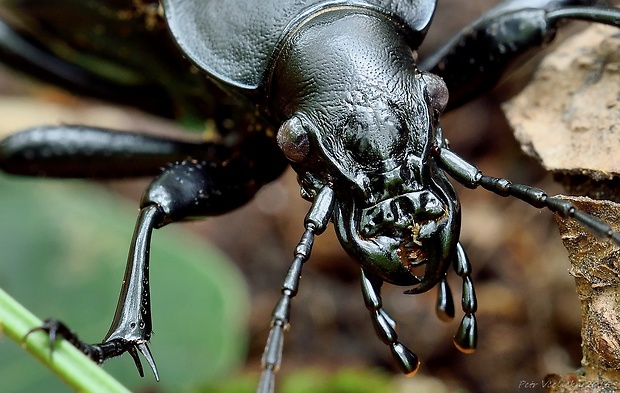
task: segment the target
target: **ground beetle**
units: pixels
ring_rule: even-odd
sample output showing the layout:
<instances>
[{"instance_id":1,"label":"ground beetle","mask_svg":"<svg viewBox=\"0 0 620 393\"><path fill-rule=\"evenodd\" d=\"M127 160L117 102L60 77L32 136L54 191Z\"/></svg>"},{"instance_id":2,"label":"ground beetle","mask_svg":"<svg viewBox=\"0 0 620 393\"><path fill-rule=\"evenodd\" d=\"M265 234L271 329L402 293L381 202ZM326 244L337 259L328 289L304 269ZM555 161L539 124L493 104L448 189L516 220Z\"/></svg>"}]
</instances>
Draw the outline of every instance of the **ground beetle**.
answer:
<instances>
[{"instance_id":1,"label":"ground beetle","mask_svg":"<svg viewBox=\"0 0 620 393\"><path fill-rule=\"evenodd\" d=\"M289 163L298 174L302 197L312 202L301 238L272 317L272 326L263 358L263 371L258 392L273 392L275 373L280 364L284 328L288 325L291 300L297 293L302 266L309 258L314 239L332 221L343 248L361 265L362 294L378 335L391 351L402 371L410 375L418 369L419 359L397 339L394 320L383 310L380 291L383 282L410 287L404 293L417 294L438 286L437 312L443 320L453 319L455 312L446 277L450 264L463 281L462 307L464 316L453 341L466 354L476 349L476 300L469 261L459 242L460 204L447 175L470 188L482 187L498 195L516 197L535 207L575 219L591 232L620 244L620 236L606 224L576 209L571 203L547 195L542 190L485 175L451 150L443 136L439 118L444 109L458 106L489 89L553 38L560 21L575 19L620 26L620 11L589 0L507 0L488 12L434 54L418 62L416 52L432 22L436 0L322 0L286 1L209 0L115 1L34 1L4 0L0 58L9 65L78 92L131 105L163 116L212 118L220 134L220 141L196 143L81 126L48 126L25 130L0 142L0 168L9 173L34 176L103 178L157 175L143 195L118 306L110 330L101 344L84 344L61 322L49 319L40 329L65 337L98 363L128 351L143 374L137 351L142 353L158 379L158 373L147 345L151 335L148 277L149 246L152 230L173 222L225 213L248 202L261 186L277 178ZM79 8L84 17L69 26L63 22L66 11ZM113 74L96 68L89 58L118 67ZM91 45L102 33L116 40L116 45ZM131 58L118 47L141 53ZM208 97L197 94L210 88Z\"/></svg>"}]
</instances>

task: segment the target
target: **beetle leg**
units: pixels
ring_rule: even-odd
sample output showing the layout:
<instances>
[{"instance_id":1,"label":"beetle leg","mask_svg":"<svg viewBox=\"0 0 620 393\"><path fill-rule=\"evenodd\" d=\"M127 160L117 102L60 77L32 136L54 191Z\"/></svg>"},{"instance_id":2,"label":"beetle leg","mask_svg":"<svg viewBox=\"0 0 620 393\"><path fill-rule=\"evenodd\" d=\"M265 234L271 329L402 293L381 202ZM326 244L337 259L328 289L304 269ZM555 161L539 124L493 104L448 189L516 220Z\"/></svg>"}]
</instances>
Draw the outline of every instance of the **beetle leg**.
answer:
<instances>
[{"instance_id":1,"label":"beetle leg","mask_svg":"<svg viewBox=\"0 0 620 393\"><path fill-rule=\"evenodd\" d=\"M152 332L149 280L148 274L149 268L149 252L152 229L163 219L163 212L155 206L147 206L141 210L134 233L120 295L114 318L108 333L102 342L97 344L87 344L80 340L75 332L71 331L64 323L53 319L46 320L42 326L33 329L28 334L38 330L46 331L49 335L50 345L52 351L58 336L63 337L90 358L100 364L113 357L119 356L125 352L130 352L141 377L145 376L137 353L136 348L144 355L155 376L159 381L159 375L147 344Z\"/></svg>"},{"instance_id":2,"label":"beetle leg","mask_svg":"<svg viewBox=\"0 0 620 393\"><path fill-rule=\"evenodd\" d=\"M383 282L382 280L361 269L361 278L362 292L365 304L370 313L371 317L376 333L386 345L390 346L391 351L394 358L403 372L409 376L415 374L419 367L419 360L417 356L401 343L398 340L398 336L395 330L396 323L382 307L382 301L380 295L380 289Z\"/></svg>"},{"instance_id":3,"label":"beetle leg","mask_svg":"<svg viewBox=\"0 0 620 393\"><path fill-rule=\"evenodd\" d=\"M443 78L450 92L448 108L455 108L490 90L513 71L534 57L536 50L545 46L554 39L559 25L565 20L582 20L620 27L620 9L597 6L598 0L536 0L532 1L514 0L507 0L483 14L479 19L466 27L444 46L419 63L419 67Z\"/></svg>"},{"instance_id":4,"label":"beetle leg","mask_svg":"<svg viewBox=\"0 0 620 393\"><path fill-rule=\"evenodd\" d=\"M272 314L271 327L268 338L261 361L261 365L263 370L256 393L273 393L275 388L275 374L278 370L282 361L283 331L289 327L291 299L297 295L303 264L309 259L315 235L321 234L325 229L332 214L334 203L334 192L329 186L325 186L316 197L305 219L305 231L295 250L295 257L285 277L282 288L282 297L275 307Z\"/></svg>"},{"instance_id":5,"label":"beetle leg","mask_svg":"<svg viewBox=\"0 0 620 393\"><path fill-rule=\"evenodd\" d=\"M85 353L90 354L95 353L94 360L101 362L126 352L131 354L141 375L143 374L136 348L144 355L158 380L159 377L147 344L152 332L149 280L149 254L152 231L167 224L194 217L200 217L222 213L233 209L247 202L257 187L253 180L262 178L255 172L256 161L246 161L245 157L239 161L232 158L225 166L213 167L202 161L187 160L170 165L151 184L144 193L130 249L125 273L116 310L110 329L102 343L92 345L79 343L78 347L88 349ZM309 221L310 233L314 230L315 221Z\"/></svg>"},{"instance_id":6,"label":"beetle leg","mask_svg":"<svg viewBox=\"0 0 620 393\"><path fill-rule=\"evenodd\" d=\"M31 175L47 175L61 177L102 177L118 175L122 176L143 175L157 170L162 172L149 186L143 195L139 213L131 244L120 296L111 326L103 342L96 344L85 344L62 323L52 320L37 329L49 332L52 347L57 336L64 337L98 363L127 352L132 356L142 377L143 372L137 352L141 351L158 380L157 370L147 345L151 335L151 320L149 278L149 254L152 231L173 222L225 213L247 203L261 186L277 177L287 165L274 143L264 135L256 134L241 143L236 150L198 143L184 142L102 129L75 126L71 127L48 127L30 130L9 137L0 143L0 168L8 172ZM329 217L327 212L319 230L316 217L326 209L325 204L316 202L306 226L311 233L323 231ZM188 158L160 169L169 158L185 157L188 152L210 160ZM136 166L132 168L131 159L136 159ZM110 172L108 164L115 169Z\"/></svg>"},{"instance_id":7,"label":"beetle leg","mask_svg":"<svg viewBox=\"0 0 620 393\"><path fill-rule=\"evenodd\" d=\"M149 259L150 241L153 228L160 224L164 216L164 212L158 207L151 205L141 209L136 225L130 249L121 291L113 321L107 334L102 343L91 346L103 349L110 345L119 349L113 352L103 352L98 362L102 362L112 357L118 356L127 351L131 354L141 376L144 376L141 364L136 352L136 348L144 355L152 370L156 380L160 380L156 367L146 343L150 338L152 330L150 292L149 279Z\"/></svg>"},{"instance_id":8,"label":"beetle leg","mask_svg":"<svg viewBox=\"0 0 620 393\"><path fill-rule=\"evenodd\" d=\"M48 36L43 42L23 28L14 26L8 19L0 19L0 58L3 64L7 65L18 71L38 78L43 81L62 87L72 92L115 102L125 105L131 105L163 117L173 118L171 97L164 87L159 85L157 81L145 80L130 81L130 77L117 79L94 72L87 67L81 66L67 59L74 59L80 54L63 51L72 51L71 45L67 45L62 52L67 58L60 56L48 48L64 43L60 42L49 43L57 38Z\"/></svg>"},{"instance_id":9,"label":"beetle leg","mask_svg":"<svg viewBox=\"0 0 620 393\"><path fill-rule=\"evenodd\" d=\"M118 178L140 176L154 176L160 173L162 168L168 163L182 160L188 157L194 157L211 162L222 162L230 156L230 149L213 143L182 141L157 136L92 127L91 126L48 126L31 128L8 136L0 142L0 169L8 173L29 176L43 176L69 178Z\"/></svg>"},{"instance_id":10,"label":"beetle leg","mask_svg":"<svg viewBox=\"0 0 620 393\"><path fill-rule=\"evenodd\" d=\"M157 369L147 344L152 332L149 280L149 254L151 234L154 227L159 226L164 216L164 212L156 206L150 205L141 209L134 232L120 295L113 321L108 333L102 342L97 344L87 344L80 340L77 335L62 322L51 319L46 320L43 325L32 330L29 334L36 330L48 331L51 350L58 336L63 337L94 361L100 364L106 360L129 352L133 359L141 377L145 376L136 349L144 355L155 376L156 380L160 380Z\"/></svg>"},{"instance_id":11,"label":"beetle leg","mask_svg":"<svg viewBox=\"0 0 620 393\"><path fill-rule=\"evenodd\" d=\"M608 239L620 246L620 233L614 232L608 224L578 209L570 202L547 195L544 190L523 184L513 184L507 179L483 175L479 169L444 146L440 148L434 148L434 152L440 164L449 174L466 187L473 188L481 186L487 190L504 197L510 196L518 198L534 207L541 208L546 208L564 218L572 218L576 220L590 232L599 237Z\"/></svg>"}]
</instances>

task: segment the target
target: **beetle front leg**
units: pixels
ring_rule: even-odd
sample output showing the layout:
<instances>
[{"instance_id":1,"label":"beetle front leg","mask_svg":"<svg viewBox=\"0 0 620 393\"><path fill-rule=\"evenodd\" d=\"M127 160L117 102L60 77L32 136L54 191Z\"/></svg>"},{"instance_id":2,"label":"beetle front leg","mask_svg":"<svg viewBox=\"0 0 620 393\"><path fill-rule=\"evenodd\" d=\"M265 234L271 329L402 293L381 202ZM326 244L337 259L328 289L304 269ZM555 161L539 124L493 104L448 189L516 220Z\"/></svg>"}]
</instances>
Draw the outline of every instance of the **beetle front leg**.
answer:
<instances>
[{"instance_id":1,"label":"beetle front leg","mask_svg":"<svg viewBox=\"0 0 620 393\"><path fill-rule=\"evenodd\" d=\"M131 355L141 377L145 377L137 350L143 354L152 370L157 381L159 381L158 371L147 344L150 338L152 330L150 292L149 285L149 257L150 241L153 228L158 226L164 216L163 212L156 206L150 205L141 209L134 232L117 307L110 329L102 342L97 344L88 344L80 340L75 332L69 329L63 322L53 319L46 320L42 326L32 329L28 334L41 329L49 334L50 350L53 350L54 344L59 336L65 339L98 364L127 352Z\"/></svg>"},{"instance_id":2,"label":"beetle front leg","mask_svg":"<svg viewBox=\"0 0 620 393\"><path fill-rule=\"evenodd\" d=\"M140 210L131 244L120 296L114 318L108 333L101 344L90 346L102 350L103 353L100 359L95 359L100 363L110 358L120 355L126 351L130 353L142 378L144 375L136 349L144 355L155 376L156 380L160 380L157 369L147 344L152 333L151 309L149 279L149 256L151 235L153 228L159 225L164 217L163 211L155 205L149 205ZM106 347L111 345L119 350L112 352L103 352Z\"/></svg>"},{"instance_id":3,"label":"beetle front leg","mask_svg":"<svg viewBox=\"0 0 620 393\"><path fill-rule=\"evenodd\" d=\"M123 177L149 174L155 171L161 172L144 193L140 205L140 210L130 248L125 273L115 314L109 330L103 341L97 344L85 344L64 323L48 319L41 327L34 329L48 331L52 348L57 337L63 337L96 362L100 363L129 351L142 377L143 371L137 352L142 352L158 380L158 372L147 345L152 332L149 281L149 255L152 230L174 222L226 213L248 202L260 187L280 175L287 164L274 143L263 134L254 134L233 149L211 144L184 142L104 129L77 126L39 127L19 133L0 141L0 168L7 172L25 175L44 175L58 177ZM183 159L160 169L168 160L188 156L200 157Z\"/></svg>"},{"instance_id":4,"label":"beetle front leg","mask_svg":"<svg viewBox=\"0 0 620 393\"><path fill-rule=\"evenodd\" d=\"M188 218L208 216L228 211L246 202L253 194L254 185L235 182L244 180L245 174L253 170L239 163L243 168L238 168L233 159L226 167L213 167L204 161L186 160L171 165L164 170L160 176L153 181L144 194L130 248L125 272L117 306L110 328L103 341L97 344L87 344L83 342L61 322L50 320L37 330L44 330L49 333L52 344L57 336L64 337L93 360L100 363L127 352L132 356L141 376L145 375L137 354L138 350L144 355L157 380L159 376L147 344L152 334L150 291L149 284L149 256L152 231L169 223L180 221ZM242 177L234 176L238 170ZM234 167L235 173L230 171Z\"/></svg>"},{"instance_id":5,"label":"beetle front leg","mask_svg":"<svg viewBox=\"0 0 620 393\"><path fill-rule=\"evenodd\" d=\"M168 166L151 184L144 193L139 214L130 249L124 278L116 311L110 329L102 343L89 346L98 351L108 345L113 345L121 350L106 353L97 361L101 362L128 351L132 356L142 377L143 373L136 349L140 351L146 358L157 380L159 380L158 372L147 345L152 332L149 279L149 255L152 230L170 223L194 217L202 217L216 214L231 210L247 201L249 194L240 191L248 185L233 181L238 180L228 167L211 167L207 162L194 160L185 160ZM248 170L250 168L235 168Z\"/></svg>"}]
</instances>

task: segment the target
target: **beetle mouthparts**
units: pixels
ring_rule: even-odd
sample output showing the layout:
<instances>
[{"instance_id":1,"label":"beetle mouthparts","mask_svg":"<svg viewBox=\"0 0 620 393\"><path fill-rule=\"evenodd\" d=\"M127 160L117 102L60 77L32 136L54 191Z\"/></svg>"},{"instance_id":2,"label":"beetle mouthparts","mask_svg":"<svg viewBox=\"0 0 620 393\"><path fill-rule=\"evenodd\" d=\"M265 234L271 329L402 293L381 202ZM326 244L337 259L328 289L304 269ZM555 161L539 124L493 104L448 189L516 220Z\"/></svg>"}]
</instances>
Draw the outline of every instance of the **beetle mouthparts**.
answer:
<instances>
[{"instance_id":1,"label":"beetle mouthparts","mask_svg":"<svg viewBox=\"0 0 620 393\"><path fill-rule=\"evenodd\" d=\"M424 276L425 265L427 261L427 253L419 237L420 229L420 224L414 224L408 227L409 231L409 235L401 244L398 249L398 255L404 267L413 275L420 279Z\"/></svg>"}]
</instances>

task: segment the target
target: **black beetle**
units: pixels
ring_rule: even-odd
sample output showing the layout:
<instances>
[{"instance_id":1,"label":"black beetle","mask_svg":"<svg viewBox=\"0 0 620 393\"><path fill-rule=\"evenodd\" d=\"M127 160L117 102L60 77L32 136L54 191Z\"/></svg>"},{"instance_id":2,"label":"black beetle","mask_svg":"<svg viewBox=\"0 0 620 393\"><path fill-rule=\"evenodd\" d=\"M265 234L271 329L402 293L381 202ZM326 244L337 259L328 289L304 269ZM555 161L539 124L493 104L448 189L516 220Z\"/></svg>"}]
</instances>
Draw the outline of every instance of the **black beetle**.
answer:
<instances>
[{"instance_id":1,"label":"black beetle","mask_svg":"<svg viewBox=\"0 0 620 393\"><path fill-rule=\"evenodd\" d=\"M314 239L332 220L343 248L361 265L362 293L375 328L405 374L417 371L419 359L398 340L393 320L383 309L379 291L383 282L412 287L404 292L416 295L438 286L438 313L442 319L453 319L455 312L446 277L450 264L463 280L462 308L465 313L454 342L465 353L476 348L476 299L471 277L471 267L459 242L460 204L447 174L469 188L480 186L499 195L517 197L527 203L575 219L592 232L620 244L620 236L606 224L576 209L572 204L546 195L542 190L485 175L449 149L438 120L444 109L455 107L488 90L534 51L553 39L558 22L578 18L620 27L620 11L585 0L506 0L463 31L438 52L418 63L416 53L433 19L436 1L395 0L269 1L180 1L140 2L130 6L116 0L83 5L78 2L5 2L13 18L1 23L7 32L0 41L0 56L4 62L39 77L86 94L129 104L171 117L211 116L226 143L192 143L82 126L39 127L10 136L0 143L0 167L7 173L64 177L122 177L159 174L143 195L118 307L108 334L101 344L83 344L63 323L49 319L41 329L66 337L97 363L129 351L142 374L137 349L144 355L158 379L157 370L147 345L151 332L148 278L148 254L151 231L172 222L225 213L248 202L260 187L280 175L289 161L298 174L302 196L312 202L294 260L284 282L281 300L273 311L272 327L264 355L260 392L274 391L274 375L280 363L284 329L288 324L291 299L296 295L303 264L308 260ZM122 41L127 36L145 56L135 64L122 53L105 45L80 47L80 42L97 39L87 19L69 30L59 16L66 7L93 7L85 13L106 22L110 34ZM79 53L125 66L123 72L109 76L80 61ZM53 40L67 43L71 50L60 55ZM181 57L186 56L200 73L182 73L191 67ZM195 95L207 88L214 90L208 98ZM168 82L177 72L181 81Z\"/></svg>"}]
</instances>

